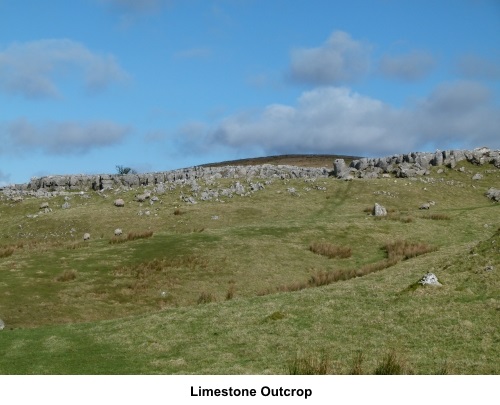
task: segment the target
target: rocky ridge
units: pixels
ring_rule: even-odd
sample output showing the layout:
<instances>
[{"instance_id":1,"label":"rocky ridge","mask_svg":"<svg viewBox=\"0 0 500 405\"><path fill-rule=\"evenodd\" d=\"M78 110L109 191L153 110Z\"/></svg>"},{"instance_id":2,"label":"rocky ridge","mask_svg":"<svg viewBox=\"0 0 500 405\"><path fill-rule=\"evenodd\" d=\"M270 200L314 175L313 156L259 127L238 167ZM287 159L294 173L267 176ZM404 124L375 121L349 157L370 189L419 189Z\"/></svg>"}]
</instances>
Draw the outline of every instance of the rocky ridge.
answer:
<instances>
[{"instance_id":1,"label":"rocky ridge","mask_svg":"<svg viewBox=\"0 0 500 405\"><path fill-rule=\"evenodd\" d=\"M44 197L48 194L66 191L100 191L119 188L131 189L141 187L154 187L163 188L173 184L189 184L201 180L210 181L222 178L241 179L250 182L254 178L267 180L300 178L309 179L323 178L333 176L339 179L350 180L361 177L366 179L384 177L412 178L429 175L431 166L443 166L454 169L462 160L478 165L491 164L500 169L500 150L492 150L486 147L470 150L451 150L430 152L416 152L405 154L398 154L381 158L365 158L353 160L348 166L343 159L336 159L333 163L333 168L313 168L285 165L275 165L267 164L259 165L214 167L198 166L168 171L139 174L63 175L48 176L32 178L29 183L12 185L0 188L0 192L11 198L27 195ZM234 194L243 194L236 183ZM249 188L261 187L258 182Z\"/></svg>"}]
</instances>

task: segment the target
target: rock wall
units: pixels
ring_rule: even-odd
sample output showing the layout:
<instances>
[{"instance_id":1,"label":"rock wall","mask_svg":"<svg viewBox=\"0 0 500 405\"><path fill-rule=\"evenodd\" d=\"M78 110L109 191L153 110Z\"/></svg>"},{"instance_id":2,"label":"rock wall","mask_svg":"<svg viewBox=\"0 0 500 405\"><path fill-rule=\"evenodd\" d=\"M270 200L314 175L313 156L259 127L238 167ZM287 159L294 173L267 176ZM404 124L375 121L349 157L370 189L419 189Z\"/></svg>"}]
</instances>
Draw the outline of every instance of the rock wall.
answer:
<instances>
[{"instance_id":1,"label":"rock wall","mask_svg":"<svg viewBox=\"0 0 500 405\"><path fill-rule=\"evenodd\" d=\"M398 154L381 158L365 158L352 161L348 168L342 159L337 159L334 163L334 175L338 178L348 179L353 177L368 178L372 178L377 177L381 174L391 174L397 177L415 177L429 174L429 170L431 166L445 166L454 169L460 161L467 161L473 164L480 165L490 163L500 169L500 150L492 150L485 147L469 150L450 150L442 151L438 150L432 153L420 152L415 152L407 154Z\"/></svg>"},{"instance_id":2,"label":"rock wall","mask_svg":"<svg viewBox=\"0 0 500 405\"><path fill-rule=\"evenodd\" d=\"M92 190L97 191L120 187L129 188L134 188L142 186L155 186L161 184L181 182L191 182L198 179L214 179L227 178L234 179L257 178L265 179L278 178L309 178L328 177L330 171L326 168L308 168L285 165L276 166L268 164L256 166L194 167L169 171L139 174L131 174L121 175L117 174L89 175L66 175L46 176L38 178L32 178L29 183L8 186L3 188L3 193L16 192L23 194L35 194L39 192L78 191L87 191Z\"/></svg>"},{"instance_id":3,"label":"rock wall","mask_svg":"<svg viewBox=\"0 0 500 405\"><path fill-rule=\"evenodd\" d=\"M5 194L43 194L47 192L103 190L119 187L132 188L143 186L154 186L161 184L190 181L198 179L216 179L220 178L243 179L259 178L263 179L282 178L318 178L332 176L342 179L363 178L376 178L382 175L393 175L397 177L414 177L429 174L429 167L444 165L454 169L460 161L466 161L479 165L490 163L500 169L500 150L493 150L485 147L471 150L457 150L437 151L432 153L416 152L405 154L399 154L381 158L365 158L353 160L348 167L342 158L334 160L332 168L310 168L285 165L272 165L268 164L251 166L194 167L169 171L139 174L66 175L46 176L32 179L29 183L7 186L0 190Z\"/></svg>"}]
</instances>

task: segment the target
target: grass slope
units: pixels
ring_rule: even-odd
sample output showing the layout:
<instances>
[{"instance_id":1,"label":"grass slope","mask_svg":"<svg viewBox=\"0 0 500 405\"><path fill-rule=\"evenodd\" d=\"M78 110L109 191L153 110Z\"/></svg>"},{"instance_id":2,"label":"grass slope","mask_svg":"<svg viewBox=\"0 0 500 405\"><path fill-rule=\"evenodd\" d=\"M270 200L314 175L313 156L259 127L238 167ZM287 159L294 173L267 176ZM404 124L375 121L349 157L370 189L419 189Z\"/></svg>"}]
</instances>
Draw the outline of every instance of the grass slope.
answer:
<instances>
[{"instance_id":1,"label":"grass slope","mask_svg":"<svg viewBox=\"0 0 500 405\"><path fill-rule=\"evenodd\" d=\"M450 170L429 176L435 180L382 179L345 182L330 178L311 183L300 180L277 180L250 196L186 205L178 197L190 188L170 190L154 204L133 202L135 191L109 191L104 194L71 195L71 209L62 210L63 196L47 200L53 212L38 213L41 200L0 201L0 315L7 327L0 334L0 374L287 374L296 358L328 358L330 373L350 373L355 363L362 372L372 374L387 353L397 353L408 373L498 374L500 361L500 261L499 206L484 197L485 190L500 183L500 171L464 164L466 172ZM402 261L373 273L317 287L309 282L318 274L338 272L345 274L388 260L384 246L395 241L433 246L435 251ZM350 248L351 256L330 258L310 250L312 243ZM421 287L416 282L430 270L444 283L442 287ZM376 201L389 209L389 217L377 220L366 212ZM151 236L112 244L117 226L127 234ZM429 212L419 211L419 205L431 199L437 203ZM112 206L118 196L127 202L123 209ZM482 181L469 180L476 171L483 174ZM81 240L85 231L92 235L89 242ZM219 180L220 186L232 184L231 180ZM298 191L292 195L286 190L292 186ZM152 215L137 215L149 209Z\"/></svg>"}]
</instances>

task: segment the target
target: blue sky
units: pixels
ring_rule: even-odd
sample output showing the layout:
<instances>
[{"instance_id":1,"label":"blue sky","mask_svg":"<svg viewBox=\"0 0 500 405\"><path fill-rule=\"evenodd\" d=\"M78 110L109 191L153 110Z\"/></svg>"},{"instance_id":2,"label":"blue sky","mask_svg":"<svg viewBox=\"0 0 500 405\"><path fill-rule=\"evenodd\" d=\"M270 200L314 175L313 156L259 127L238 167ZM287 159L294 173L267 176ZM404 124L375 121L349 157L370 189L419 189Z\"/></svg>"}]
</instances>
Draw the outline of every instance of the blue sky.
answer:
<instances>
[{"instance_id":1,"label":"blue sky","mask_svg":"<svg viewBox=\"0 0 500 405\"><path fill-rule=\"evenodd\" d=\"M346 0L45 0L0 0L0 185L26 182L33 176L78 173L114 173L116 165L130 166L141 172L160 171L231 159L288 153L326 153L378 156L415 151L486 146L500 149L500 0Z\"/></svg>"}]
</instances>

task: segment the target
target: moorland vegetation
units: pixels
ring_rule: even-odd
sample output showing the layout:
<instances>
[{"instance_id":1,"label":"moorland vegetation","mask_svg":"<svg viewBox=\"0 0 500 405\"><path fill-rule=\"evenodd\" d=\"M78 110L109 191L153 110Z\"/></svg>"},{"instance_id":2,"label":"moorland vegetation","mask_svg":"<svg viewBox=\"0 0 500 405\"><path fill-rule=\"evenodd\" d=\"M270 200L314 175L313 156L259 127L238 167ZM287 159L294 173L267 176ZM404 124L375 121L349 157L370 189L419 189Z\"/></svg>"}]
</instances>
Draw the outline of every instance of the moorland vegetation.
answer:
<instances>
[{"instance_id":1,"label":"moorland vegetation","mask_svg":"<svg viewBox=\"0 0 500 405\"><path fill-rule=\"evenodd\" d=\"M492 187L500 188L500 168L461 162L456 168L432 167L427 175L413 178L375 178L344 181L331 177L312 179L273 178L254 192L192 203L183 198L193 184L178 185L158 191L152 186L56 193L47 198L0 198L0 317L6 325L0 333L0 374L328 374L499 374L500 366L500 205L484 195ZM198 180L199 187L214 189L234 186L235 179ZM439 278L441 286L423 286L417 280L430 271ZM370 214L375 201L387 208L387 216L377 217ZM418 209L429 200L435 203L427 210ZM126 203L121 208L112 204L118 197ZM135 196L147 193L150 197L140 202ZM239 179L240 185L250 188L246 179ZM123 235L114 235L117 228L123 229Z\"/></svg>"}]
</instances>

